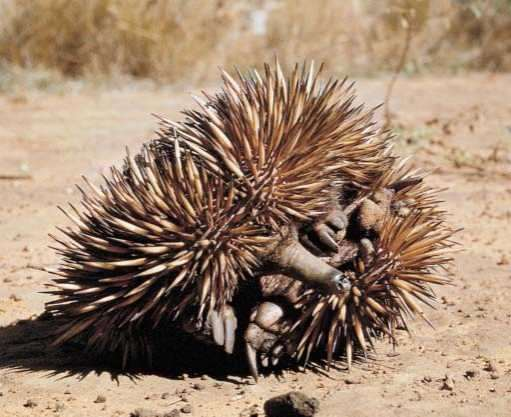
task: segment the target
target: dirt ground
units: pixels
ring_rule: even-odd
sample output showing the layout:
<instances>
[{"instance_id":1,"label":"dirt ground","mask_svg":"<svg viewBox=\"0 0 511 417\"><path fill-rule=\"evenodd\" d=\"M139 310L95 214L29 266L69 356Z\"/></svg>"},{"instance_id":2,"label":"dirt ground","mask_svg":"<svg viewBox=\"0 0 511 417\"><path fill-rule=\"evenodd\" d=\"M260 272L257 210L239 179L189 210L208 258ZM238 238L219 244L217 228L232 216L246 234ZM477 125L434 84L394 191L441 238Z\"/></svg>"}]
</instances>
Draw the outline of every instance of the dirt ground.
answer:
<instances>
[{"instance_id":1,"label":"dirt ground","mask_svg":"<svg viewBox=\"0 0 511 417\"><path fill-rule=\"evenodd\" d=\"M457 238L465 249L456 256L455 285L438 289L439 307L429 315L435 329L417 321L413 340L403 333L396 354L385 341L379 344L377 360L357 367L350 373L334 370L327 376L309 372L286 371L280 376L268 376L252 385L241 375L212 375L118 374L97 366L75 367L65 352L49 353L38 339L38 329L24 320L41 313L48 296L42 293L49 274L30 267L55 265L57 259L47 235L58 225L69 224L55 206L80 198L74 186L84 174L98 183L111 164L120 162L126 145L135 151L142 142L151 138L156 122L150 112L177 119L179 110L192 102L183 89L127 88L121 91L94 90L62 94L35 92L0 95L0 416L129 416L137 407L164 413L190 405L192 416L223 417L250 415L245 410L254 405L260 410L266 398L292 390L300 390L321 400L319 416L511 416L511 99L511 75L476 74L449 78L400 79L391 101L398 133L397 148L401 154L413 154L416 165L431 170L430 183L449 189L442 194L453 225L464 228ZM383 98L386 80L360 80L357 87L363 100L375 105Z\"/></svg>"}]
</instances>

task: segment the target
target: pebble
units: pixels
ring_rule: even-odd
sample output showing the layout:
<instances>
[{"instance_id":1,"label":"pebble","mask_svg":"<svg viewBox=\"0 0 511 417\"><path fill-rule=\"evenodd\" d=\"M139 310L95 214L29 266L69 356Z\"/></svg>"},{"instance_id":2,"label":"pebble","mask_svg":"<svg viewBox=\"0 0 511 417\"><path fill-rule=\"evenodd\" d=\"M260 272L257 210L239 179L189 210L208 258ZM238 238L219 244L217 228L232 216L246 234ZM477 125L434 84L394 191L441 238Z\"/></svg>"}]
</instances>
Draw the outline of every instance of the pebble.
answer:
<instances>
[{"instance_id":1,"label":"pebble","mask_svg":"<svg viewBox=\"0 0 511 417\"><path fill-rule=\"evenodd\" d=\"M166 392L161 394L161 399L166 399L170 397L170 393Z\"/></svg>"},{"instance_id":2,"label":"pebble","mask_svg":"<svg viewBox=\"0 0 511 417\"><path fill-rule=\"evenodd\" d=\"M258 406L257 405L253 405L245 409L240 412L239 417L258 417L263 415Z\"/></svg>"},{"instance_id":3,"label":"pebble","mask_svg":"<svg viewBox=\"0 0 511 417\"><path fill-rule=\"evenodd\" d=\"M153 410L141 408L139 408L130 413L130 417L158 417L162 416L160 414Z\"/></svg>"},{"instance_id":4,"label":"pebble","mask_svg":"<svg viewBox=\"0 0 511 417\"><path fill-rule=\"evenodd\" d=\"M15 302L19 302L23 299L22 298L15 294L11 294L9 298L11 300Z\"/></svg>"},{"instance_id":5,"label":"pebble","mask_svg":"<svg viewBox=\"0 0 511 417\"><path fill-rule=\"evenodd\" d=\"M28 399L25 404L23 404L24 407L29 408L35 408L38 404L34 400L30 399Z\"/></svg>"},{"instance_id":6,"label":"pebble","mask_svg":"<svg viewBox=\"0 0 511 417\"><path fill-rule=\"evenodd\" d=\"M102 395L98 395L96 399L95 398L94 403L105 403L106 401L106 397Z\"/></svg>"},{"instance_id":7,"label":"pebble","mask_svg":"<svg viewBox=\"0 0 511 417\"><path fill-rule=\"evenodd\" d=\"M275 397L268 400L264 403L264 409L267 417L281 417L285 416L300 417L312 417L319 411L319 402L317 399L309 397L300 392L294 391L286 394Z\"/></svg>"},{"instance_id":8,"label":"pebble","mask_svg":"<svg viewBox=\"0 0 511 417\"><path fill-rule=\"evenodd\" d=\"M187 404L183 406L180 410L181 412L185 414L189 414L192 413L192 406L189 404Z\"/></svg>"},{"instance_id":9,"label":"pebble","mask_svg":"<svg viewBox=\"0 0 511 417\"><path fill-rule=\"evenodd\" d=\"M455 383L454 379L449 375L447 373L443 380L443 383L440 389L443 390L453 391L454 389L454 383Z\"/></svg>"},{"instance_id":10,"label":"pebble","mask_svg":"<svg viewBox=\"0 0 511 417\"><path fill-rule=\"evenodd\" d=\"M196 390L203 390L205 389L205 385L200 383L196 383L192 385L192 388Z\"/></svg>"},{"instance_id":11,"label":"pebble","mask_svg":"<svg viewBox=\"0 0 511 417\"><path fill-rule=\"evenodd\" d=\"M56 403L54 409L55 412L59 412L64 410L66 408L65 405L66 404L60 403Z\"/></svg>"},{"instance_id":12,"label":"pebble","mask_svg":"<svg viewBox=\"0 0 511 417\"><path fill-rule=\"evenodd\" d=\"M484 368L485 371L492 372L497 372L497 366L495 362L496 361L490 360L488 361L487 361L486 365Z\"/></svg>"},{"instance_id":13,"label":"pebble","mask_svg":"<svg viewBox=\"0 0 511 417\"><path fill-rule=\"evenodd\" d=\"M345 384L349 385L360 384L363 382L359 379L355 379L349 378L344 380Z\"/></svg>"},{"instance_id":14,"label":"pebble","mask_svg":"<svg viewBox=\"0 0 511 417\"><path fill-rule=\"evenodd\" d=\"M490 374L490 378L494 380L498 379L499 378L499 374L495 372L493 372Z\"/></svg>"},{"instance_id":15,"label":"pebble","mask_svg":"<svg viewBox=\"0 0 511 417\"><path fill-rule=\"evenodd\" d=\"M475 369L469 369L471 370L467 370L464 375L466 379L473 379L479 376L479 371Z\"/></svg>"},{"instance_id":16,"label":"pebble","mask_svg":"<svg viewBox=\"0 0 511 417\"><path fill-rule=\"evenodd\" d=\"M178 409L174 409L164 414L163 417L180 417L180 411Z\"/></svg>"}]
</instances>

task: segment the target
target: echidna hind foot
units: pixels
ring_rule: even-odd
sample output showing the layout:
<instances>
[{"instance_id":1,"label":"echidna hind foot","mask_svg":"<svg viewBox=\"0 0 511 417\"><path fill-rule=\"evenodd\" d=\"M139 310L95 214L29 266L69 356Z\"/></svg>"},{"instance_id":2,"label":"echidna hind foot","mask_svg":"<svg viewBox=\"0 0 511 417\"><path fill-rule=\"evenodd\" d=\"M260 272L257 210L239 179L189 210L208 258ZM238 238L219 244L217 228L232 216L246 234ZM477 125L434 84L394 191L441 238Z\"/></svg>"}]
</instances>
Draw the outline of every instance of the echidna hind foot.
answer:
<instances>
[{"instance_id":1,"label":"echidna hind foot","mask_svg":"<svg viewBox=\"0 0 511 417\"><path fill-rule=\"evenodd\" d=\"M262 299L253 310L244 336L248 368L256 379L259 367L276 366L283 358L307 365L312 361L321 366L343 359L349 368L357 351L367 355L375 340L386 335L395 344L395 330L399 328L409 329L406 318L414 315L428 321L419 304L431 305L436 298L429 284L446 284L449 280L443 271L451 261L453 231L444 223L444 214L438 207L437 193L423 184L423 177L397 163L371 193L362 199L352 196L352 200L357 202L355 211L352 204L341 196L335 210L344 211L346 220L346 232L338 234L325 217L321 228L334 240L336 251L332 242L310 239L310 230L304 229L300 238L317 253L323 252L323 258L350 278L352 289L340 295L320 294L313 288L288 278L269 276L260 279Z\"/></svg>"}]
</instances>

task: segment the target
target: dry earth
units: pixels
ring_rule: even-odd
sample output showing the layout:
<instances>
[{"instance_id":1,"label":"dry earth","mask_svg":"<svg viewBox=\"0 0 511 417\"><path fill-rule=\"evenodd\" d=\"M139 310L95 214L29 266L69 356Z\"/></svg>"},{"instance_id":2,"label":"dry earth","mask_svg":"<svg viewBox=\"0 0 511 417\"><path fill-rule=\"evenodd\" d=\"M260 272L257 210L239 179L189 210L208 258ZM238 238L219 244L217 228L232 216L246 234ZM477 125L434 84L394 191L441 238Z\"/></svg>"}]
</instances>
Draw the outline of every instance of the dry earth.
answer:
<instances>
[{"instance_id":1,"label":"dry earth","mask_svg":"<svg viewBox=\"0 0 511 417\"><path fill-rule=\"evenodd\" d=\"M449 78L424 78L399 81L391 103L400 136L397 147L402 154L413 154L417 165L432 170L431 183L450 188L443 194L454 225L465 227L458 237L465 250L456 256L455 285L439 289L440 303L430 316L435 328L416 322L414 339L402 334L397 354L384 341L379 345L378 360L359 366L350 373L335 370L328 375L287 371L280 376L266 376L255 386L239 375L225 373L193 376L158 373L117 374L98 365L72 366L81 360L68 351L47 352L34 323L22 321L42 312L47 296L41 293L50 276L29 266L53 265L56 260L47 235L58 224L68 224L55 206L78 200L78 193L73 186L83 173L98 182L99 174L122 157L126 145L135 150L152 135L156 122L149 114L153 112L176 118L181 107L192 102L187 96L169 89L98 91L62 94L34 92L0 96L0 176L0 274L0 416L126 416L141 407L164 413L190 404L193 416L235 417L252 405L260 407L267 398L296 388L322 401L319 416L511 416L511 156L511 75L475 75ZM357 85L365 101L374 104L382 99L385 81L363 80ZM8 175L28 176L24 179L8 179Z\"/></svg>"}]
</instances>

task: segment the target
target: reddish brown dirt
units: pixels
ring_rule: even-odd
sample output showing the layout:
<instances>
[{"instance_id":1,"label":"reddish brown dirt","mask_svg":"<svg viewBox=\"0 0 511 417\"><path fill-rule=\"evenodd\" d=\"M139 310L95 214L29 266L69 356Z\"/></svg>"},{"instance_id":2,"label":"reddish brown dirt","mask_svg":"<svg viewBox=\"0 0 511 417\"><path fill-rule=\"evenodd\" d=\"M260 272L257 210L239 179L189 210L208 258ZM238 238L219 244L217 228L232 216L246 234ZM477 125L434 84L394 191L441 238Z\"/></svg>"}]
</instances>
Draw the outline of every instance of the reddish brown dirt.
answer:
<instances>
[{"instance_id":1,"label":"reddish brown dirt","mask_svg":"<svg viewBox=\"0 0 511 417\"><path fill-rule=\"evenodd\" d=\"M453 78L425 78L398 81L391 104L401 138L398 142L399 153L415 155L416 165L432 170L431 184L450 188L443 194L454 225L464 227L458 238L465 250L456 256L455 286L438 289L440 300L437 310L430 313L435 330L418 321L413 340L402 334L397 354L383 341L378 347L378 360L355 368L352 372L332 371L328 377L312 373L285 372L281 377L267 376L256 385L245 385L239 376L216 379L210 376L177 378L150 374L116 375L98 368L75 369L63 365L66 359L48 355L37 341L37 330L16 321L41 313L48 297L41 293L50 277L44 272L28 268L32 265L51 265L57 262L47 235L58 224L68 224L56 207L79 198L73 186L83 173L95 181L122 157L126 144L135 151L157 125L150 112L177 118L179 109L191 103L191 99L167 89L142 92L138 89L58 95L38 92L0 96L0 175L29 175L29 179L0 179L0 416L126 416L139 407L163 413L190 403L193 416L235 417L252 405L262 406L265 399L296 388L322 401L319 416L435 416L511 415L511 207L511 76L472 75ZM362 97L373 105L383 98L385 81L363 79L358 86ZM187 402L180 402L176 390L187 389ZM106 402L94 402L100 394L106 398Z\"/></svg>"}]
</instances>

